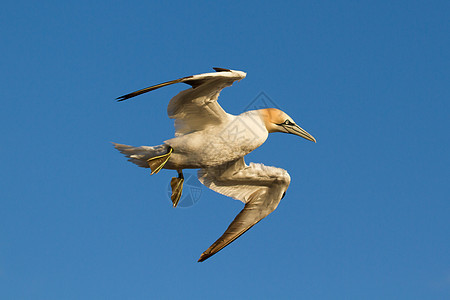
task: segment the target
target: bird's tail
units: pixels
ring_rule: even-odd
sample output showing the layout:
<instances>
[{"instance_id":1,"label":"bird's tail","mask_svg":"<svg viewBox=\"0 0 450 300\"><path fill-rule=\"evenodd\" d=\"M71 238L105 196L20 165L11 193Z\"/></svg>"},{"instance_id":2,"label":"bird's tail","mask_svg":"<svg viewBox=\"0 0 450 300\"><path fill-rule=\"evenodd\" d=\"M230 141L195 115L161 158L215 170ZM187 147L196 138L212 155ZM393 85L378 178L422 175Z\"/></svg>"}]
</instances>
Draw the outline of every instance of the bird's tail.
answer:
<instances>
[{"instance_id":1,"label":"bird's tail","mask_svg":"<svg viewBox=\"0 0 450 300\"><path fill-rule=\"evenodd\" d=\"M145 146L135 147L121 144L113 143L114 147L127 157L129 158L128 160L133 163L140 167L146 168L152 168L152 173L153 174L157 173L164 165L166 163L170 156L172 148L166 144L151 147L149 146ZM158 165L153 169L152 166L158 161Z\"/></svg>"}]
</instances>

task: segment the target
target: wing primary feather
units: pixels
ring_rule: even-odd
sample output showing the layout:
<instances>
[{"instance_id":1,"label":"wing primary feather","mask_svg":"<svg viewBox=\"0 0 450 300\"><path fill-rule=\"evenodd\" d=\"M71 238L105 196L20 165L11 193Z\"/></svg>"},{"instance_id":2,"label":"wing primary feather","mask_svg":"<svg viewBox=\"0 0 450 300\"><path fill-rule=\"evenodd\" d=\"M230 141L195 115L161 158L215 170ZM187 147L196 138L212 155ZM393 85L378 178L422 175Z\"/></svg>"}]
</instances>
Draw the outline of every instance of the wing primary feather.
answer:
<instances>
[{"instance_id":1,"label":"wing primary feather","mask_svg":"<svg viewBox=\"0 0 450 300\"><path fill-rule=\"evenodd\" d=\"M193 75L194 76L189 76L169 81L155 85L136 91L116 98L117 101L120 102L134 97L157 89L166 86L178 83L184 83L188 84L192 86L192 88L196 88L201 85L206 81L209 79L203 78L199 78ZM213 67L213 69L217 72L231 72L231 70L225 68Z\"/></svg>"},{"instance_id":2,"label":"wing primary feather","mask_svg":"<svg viewBox=\"0 0 450 300\"><path fill-rule=\"evenodd\" d=\"M230 69L215 67L212 68L217 72L231 72L231 71Z\"/></svg>"},{"instance_id":3,"label":"wing primary feather","mask_svg":"<svg viewBox=\"0 0 450 300\"><path fill-rule=\"evenodd\" d=\"M166 86L182 82L190 85L194 87L194 85L197 86L195 80L190 81L189 79L193 77L194 76L187 76L189 77L185 77L178 79L162 83L145 88L116 98L118 102L126 100L131 98L157 89Z\"/></svg>"},{"instance_id":4,"label":"wing primary feather","mask_svg":"<svg viewBox=\"0 0 450 300\"><path fill-rule=\"evenodd\" d=\"M234 219L220 238L217 239L206 251L202 253L198 261L201 262L205 260L218 252L227 246L238 238L263 219L268 214L260 214L258 211L260 204L259 202L255 203L249 202L244 207L238 215Z\"/></svg>"},{"instance_id":5,"label":"wing primary feather","mask_svg":"<svg viewBox=\"0 0 450 300\"><path fill-rule=\"evenodd\" d=\"M212 245L206 251L202 253L198 261L198 262L202 262L215 254L230 244L250 229L259 222L259 221L254 224L246 228L228 240L223 240L223 235Z\"/></svg>"}]
</instances>

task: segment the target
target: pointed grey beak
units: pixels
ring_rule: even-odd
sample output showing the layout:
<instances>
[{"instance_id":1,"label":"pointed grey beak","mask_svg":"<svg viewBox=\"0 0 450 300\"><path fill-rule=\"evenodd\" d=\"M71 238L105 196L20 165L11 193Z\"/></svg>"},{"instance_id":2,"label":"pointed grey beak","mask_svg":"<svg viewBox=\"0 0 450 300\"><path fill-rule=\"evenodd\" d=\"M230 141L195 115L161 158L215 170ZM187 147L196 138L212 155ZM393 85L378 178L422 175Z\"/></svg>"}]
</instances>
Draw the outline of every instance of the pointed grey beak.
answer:
<instances>
[{"instance_id":1,"label":"pointed grey beak","mask_svg":"<svg viewBox=\"0 0 450 300\"><path fill-rule=\"evenodd\" d=\"M297 135L313 142L316 143L316 139L311 135L299 126L295 124L291 125L285 125L283 126L288 132L289 133Z\"/></svg>"}]
</instances>

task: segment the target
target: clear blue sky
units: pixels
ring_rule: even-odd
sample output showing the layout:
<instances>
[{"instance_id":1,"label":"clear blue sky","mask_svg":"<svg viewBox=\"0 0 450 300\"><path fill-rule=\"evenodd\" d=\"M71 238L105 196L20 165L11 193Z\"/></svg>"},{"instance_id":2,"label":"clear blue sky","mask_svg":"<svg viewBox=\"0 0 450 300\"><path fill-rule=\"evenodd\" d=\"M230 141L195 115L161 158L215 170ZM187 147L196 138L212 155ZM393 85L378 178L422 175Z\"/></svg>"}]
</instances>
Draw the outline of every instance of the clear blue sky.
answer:
<instances>
[{"instance_id":1,"label":"clear blue sky","mask_svg":"<svg viewBox=\"0 0 450 300\"><path fill-rule=\"evenodd\" d=\"M442 299L450 297L449 109L450 87L450 1L246 1L194 2L174 1L163 4L149 1L6 1L0 10L1 121L0 166L0 298L5 299L64 299L237 298L369 299ZM166 105L171 97L186 86L173 86L118 104L114 98L149 85L187 75L208 72L215 66L247 71L247 78L222 92L220 103L228 112L238 114L262 91L317 139L317 145L292 135L274 134L246 160L286 168L292 176L292 185L276 211L228 247L202 264L195 260L225 229L243 204L203 188L200 200L192 207L173 209L167 195L167 185L174 172L166 171L154 176L128 162L108 142L155 146L173 135L173 122L166 117Z\"/></svg>"}]
</instances>

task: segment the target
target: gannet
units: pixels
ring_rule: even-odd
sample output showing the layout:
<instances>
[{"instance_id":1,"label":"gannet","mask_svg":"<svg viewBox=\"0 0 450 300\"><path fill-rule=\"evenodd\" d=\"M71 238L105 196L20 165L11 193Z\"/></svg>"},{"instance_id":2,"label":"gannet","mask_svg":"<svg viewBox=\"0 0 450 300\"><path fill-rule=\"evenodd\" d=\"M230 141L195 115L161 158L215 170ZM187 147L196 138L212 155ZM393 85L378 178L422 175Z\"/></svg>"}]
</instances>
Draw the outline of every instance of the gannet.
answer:
<instances>
[{"instance_id":1,"label":"gannet","mask_svg":"<svg viewBox=\"0 0 450 300\"><path fill-rule=\"evenodd\" d=\"M223 195L242 201L245 205L243 209L235 218L220 238L215 241L200 257L198 261L204 261L231 243L264 218L274 211L285 194L291 179L286 170L257 163L246 164L243 157L265 143L269 133L279 132L294 134L316 143L315 138L295 123L293 119L279 109L270 108L248 111L236 116L225 112L216 100L223 89L246 77L246 72L214 67L215 73L207 73L189 76L155 85L118 97L119 102L153 90L176 83L186 83L192 87L182 91L170 100L167 110L169 118L175 119L175 137L165 141L161 145L136 147L113 143L116 148L138 166L151 169L151 174L156 174L162 169L176 170L179 175L171 180L173 206L176 207L181 196L183 184L183 169L198 169L198 180L207 187Z\"/></svg>"}]
</instances>

